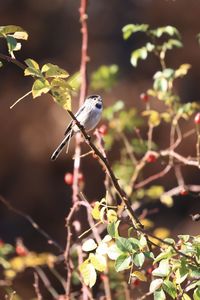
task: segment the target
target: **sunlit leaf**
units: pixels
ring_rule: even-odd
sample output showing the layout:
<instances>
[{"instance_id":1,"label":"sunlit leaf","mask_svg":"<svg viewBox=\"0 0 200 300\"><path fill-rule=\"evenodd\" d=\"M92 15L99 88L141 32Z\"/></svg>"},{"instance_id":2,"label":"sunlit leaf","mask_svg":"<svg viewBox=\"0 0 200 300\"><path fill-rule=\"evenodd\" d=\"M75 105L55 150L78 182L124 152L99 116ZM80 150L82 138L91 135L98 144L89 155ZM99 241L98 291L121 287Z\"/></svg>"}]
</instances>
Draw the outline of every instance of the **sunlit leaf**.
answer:
<instances>
[{"instance_id":1,"label":"sunlit leaf","mask_svg":"<svg viewBox=\"0 0 200 300\"><path fill-rule=\"evenodd\" d=\"M153 295L154 295L154 300L165 300L166 298L166 296L163 290L164 289L158 289L160 290L156 290Z\"/></svg>"},{"instance_id":2,"label":"sunlit leaf","mask_svg":"<svg viewBox=\"0 0 200 300\"><path fill-rule=\"evenodd\" d=\"M107 218L109 223L112 223L117 221L117 214L115 210L111 209L110 208L107 212Z\"/></svg>"},{"instance_id":3,"label":"sunlit leaf","mask_svg":"<svg viewBox=\"0 0 200 300\"><path fill-rule=\"evenodd\" d=\"M115 266L115 270L118 272L125 270L130 268L131 256L124 254L121 255L117 257L119 258L116 259Z\"/></svg>"},{"instance_id":4,"label":"sunlit leaf","mask_svg":"<svg viewBox=\"0 0 200 300\"><path fill-rule=\"evenodd\" d=\"M100 218L100 208L99 210L100 206L100 202L98 201L96 201L91 213L93 218L96 220L99 220Z\"/></svg>"},{"instance_id":5,"label":"sunlit leaf","mask_svg":"<svg viewBox=\"0 0 200 300\"><path fill-rule=\"evenodd\" d=\"M120 220L116 221L118 222L114 222L107 225L107 229L108 233L111 237L118 238L119 236L118 232L118 228L120 223Z\"/></svg>"},{"instance_id":6,"label":"sunlit leaf","mask_svg":"<svg viewBox=\"0 0 200 300\"><path fill-rule=\"evenodd\" d=\"M48 93L51 88L51 87L48 81L42 78L40 79L35 80L33 85L32 88L32 92L33 98L39 97L40 96L44 93Z\"/></svg>"},{"instance_id":7,"label":"sunlit leaf","mask_svg":"<svg viewBox=\"0 0 200 300\"><path fill-rule=\"evenodd\" d=\"M108 257L112 260L116 260L120 255L122 255L123 252L121 251L120 250L116 245L114 242L112 245L108 247L107 252Z\"/></svg>"},{"instance_id":8,"label":"sunlit leaf","mask_svg":"<svg viewBox=\"0 0 200 300\"><path fill-rule=\"evenodd\" d=\"M138 271L134 271L131 275L131 276L135 276L136 277L141 281L142 281L146 282L147 280L147 279L146 275L142 272Z\"/></svg>"},{"instance_id":9,"label":"sunlit leaf","mask_svg":"<svg viewBox=\"0 0 200 300\"><path fill-rule=\"evenodd\" d=\"M84 261L79 267L79 271L80 269L81 274L86 285L87 285L91 288L96 283L97 275L97 274L93 265L94 264L89 263L87 259L86 261Z\"/></svg>"},{"instance_id":10,"label":"sunlit leaf","mask_svg":"<svg viewBox=\"0 0 200 300\"><path fill-rule=\"evenodd\" d=\"M135 254L133 258L133 261L136 266L141 268L144 263L145 259L145 257L143 253L144 252L140 252L140 253Z\"/></svg>"},{"instance_id":11,"label":"sunlit leaf","mask_svg":"<svg viewBox=\"0 0 200 300\"><path fill-rule=\"evenodd\" d=\"M161 287L162 283L163 283L163 279L154 279L151 283L149 289L150 293L152 293Z\"/></svg>"},{"instance_id":12,"label":"sunlit leaf","mask_svg":"<svg viewBox=\"0 0 200 300\"><path fill-rule=\"evenodd\" d=\"M168 194L164 194L162 195L161 195L160 199L161 203L167 206L168 207L172 207L174 202L172 196L166 195Z\"/></svg>"},{"instance_id":13,"label":"sunlit leaf","mask_svg":"<svg viewBox=\"0 0 200 300\"><path fill-rule=\"evenodd\" d=\"M169 263L168 259L164 259L160 261L158 268L157 268L152 271L152 275L154 276L161 277L167 277L169 275L170 269Z\"/></svg>"},{"instance_id":14,"label":"sunlit leaf","mask_svg":"<svg viewBox=\"0 0 200 300\"><path fill-rule=\"evenodd\" d=\"M43 66L41 70L42 73L45 73L45 76L48 77L62 78L66 78L69 77L69 73L65 70L54 64L48 63L44 65Z\"/></svg>"},{"instance_id":15,"label":"sunlit leaf","mask_svg":"<svg viewBox=\"0 0 200 300\"><path fill-rule=\"evenodd\" d=\"M162 286L165 292L170 295L173 299L177 299L177 292L176 285L172 282L167 279L165 280L164 281L164 282Z\"/></svg>"},{"instance_id":16,"label":"sunlit leaf","mask_svg":"<svg viewBox=\"0 0 200 300\"><path fill-rule=\"evenodd\" d=\"M93 239L89 239L85 241L82 246L82 250L88 252L93 250L96 249L97 245L95 241Z\"/></svg>"},{"instance_id":17,"label":"sunlit leaf","mask_svg":"<svg viewBox=\"0 0 200 300\"><path fill-rule=\"evenodd\" d=\"M123 37L125 40L129 38L133 33L140 32L146 32L148 30L149 26L148 24L129 24L127 25L122 28L123 36Z\"/></svg>"},{"instance_id":18,"label":"sunlit leaf","mask_svg":"<svg viewBox=\"0 0 200 300\"><path fill-rule=\"evenodd\" d=\"M90 261L92 265L93 265L96 270L101 272L105 271L107 266L106 259L104 255L96 254L91 253L89 256Z\"/></svg>"},{"instance_id":19,"label":"sunlit leaf","mask_svg":"<svg viewBox=\"0 0 200 300\"><path fill-rule=\"evenodd\" d=\"M174 36L174 35L178 37L179 38L180 38L180 34L178 30L174 27L169 25L167 26L161 27L155 28L157 29L150 30L150 33L159 38L164 34L171 35L169 36Z\"/></svg>"},{"instance_id":20,"label":"sunlit leaf","mask_svg":"<svg viewBox=\"0 0 200 300\"><path fill-rule=\"evenodd\" d=\"M109 90L115 83L117 79L117 76L119 71L119 67L116 65L112 65L106 66L108 65L101 65L97 70L92 73L90 82L92 90L101 90L99 89Z\"/></svg>"}]
</instances>

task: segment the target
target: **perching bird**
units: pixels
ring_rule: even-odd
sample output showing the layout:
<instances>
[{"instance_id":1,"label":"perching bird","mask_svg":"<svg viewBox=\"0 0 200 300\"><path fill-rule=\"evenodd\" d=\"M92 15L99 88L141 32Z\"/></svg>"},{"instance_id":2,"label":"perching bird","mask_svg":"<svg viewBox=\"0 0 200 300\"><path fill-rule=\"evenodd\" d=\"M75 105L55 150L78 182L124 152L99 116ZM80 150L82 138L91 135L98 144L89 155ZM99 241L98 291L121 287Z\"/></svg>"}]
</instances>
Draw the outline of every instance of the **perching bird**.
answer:
<instances>
[{"instance_id":1,"label":"perching bird","mask_svg":"<svg viewBox=\"0 0 200 300\"><path fill-rule=\"evenodd\" d=\"M95 128L99 122L101 118L103 107L102 99L101 96L97 95L92 95L87 97L84 103L79 109L75 115L76 118L84 128L86 132L88 132ZM51 160L55 160L59 155L64 147L74 134L80 131L80 130L73 120L71 121L67 128L65 132L65 137L54 152L51 157Z\"/></svg>"}]
</instances>

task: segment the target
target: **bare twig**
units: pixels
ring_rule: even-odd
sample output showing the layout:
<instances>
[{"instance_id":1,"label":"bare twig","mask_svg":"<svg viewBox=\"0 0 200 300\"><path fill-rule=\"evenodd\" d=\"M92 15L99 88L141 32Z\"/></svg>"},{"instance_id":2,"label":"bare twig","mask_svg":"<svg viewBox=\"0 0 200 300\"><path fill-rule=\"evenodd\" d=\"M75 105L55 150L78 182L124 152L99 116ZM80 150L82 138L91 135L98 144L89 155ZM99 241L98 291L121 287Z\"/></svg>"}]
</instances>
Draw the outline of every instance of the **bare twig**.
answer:
<instances>
[{"instance_id":1,"label":"bare twig","mask_svg":"<svg viewBox=\"0 0 200 300\"><path fill-rule=\"evenodd\" d=\"M126 207L130 217L132 219L133 223L134 226L137 227L144 228L135 214L131 206L131 204L125 192L121 187L118 182L108 162L107 157L106 159L103 155L91 141L91 140L90 136L89 136L81 125L77 120L73 113L69 110L68 111L68 112L71 117L76 123L83 135L86 141L95 154L97 159L99 160L106 170L120 198L125 205L125 207Z\"/></svg>"},{"instance_id":2,"label":"bare twig","mask_svg":"<svg viewBox=\"0 0 200 300\"><path fill-rule=\"evenodd\" d=\"M4 197L0 195L0 202L5 205L8 209L9 210L22 217L28 221L32 226L35 229L47 240L48 244L53 245L60 251L63 252L63 248L54 240L50 237L50 235L43 230L29 215L23 212L18 209L14 208Z\"/></svg>"},{"instance_id":3,"label":"bare twig","mask_svg":"<svg viewBox=\"0 0 200 300\"><path fill-rule=\"evenodd\" d=\"M52 295L53 299L58 299L58 295L59 296L57 292L53 287L50 282L45 273L42 269L43 268L37 267L35 267L35 270L42 281L44 285L51 295Z\"/></svg>"},{"instance_id":4,"label":"bare twig","mask_svg":"<svg viewBox=\"0 0 200 300\"><path fill-rule=\"evenodd\" d=\"M39 288L39 277L37 273L35 271L34 273L34 282L33 287L34 287L37 299L38 300L42 300L42 296Z\"/></svg>"}]
</instances>

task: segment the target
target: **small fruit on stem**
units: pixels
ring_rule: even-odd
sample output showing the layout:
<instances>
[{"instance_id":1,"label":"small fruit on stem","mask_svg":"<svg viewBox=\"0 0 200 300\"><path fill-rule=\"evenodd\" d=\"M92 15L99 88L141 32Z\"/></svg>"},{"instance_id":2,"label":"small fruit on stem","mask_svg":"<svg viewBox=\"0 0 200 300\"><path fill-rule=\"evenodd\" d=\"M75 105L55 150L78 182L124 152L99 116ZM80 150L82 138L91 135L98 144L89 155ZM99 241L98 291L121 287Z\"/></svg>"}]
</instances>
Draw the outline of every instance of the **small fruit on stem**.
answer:
<instances>
[{"instance_id":1,"label":"small fruit on stem","mask_svg":"<svg viewBox=\"0 0 200 300\"><path fill-rule=\"evenodd\" d=\"M157 153L153 151L148 151L146 154L146 160L148 163L152 163L156 161L158 156L158 153Z\"/></svg>"},{"instance_id":2,"label":"small fruit on stem","mask_svg":"<svg viewBox=\"0 0 200 300\"><path fill-rule=\"evenodd\" d=\"M147 93L142 93L140 94L140 98L144 103L145 101L145 103L149 101L149 97Z\"/></svg>"},{"instance_id":3,"label":"small fruit on stem","mask_svg":"<svg viewBox=\"0 0 200 300\"><path fill-rule=\"evenodd\" d=\"M194 120L195 124L199 125L200 123L200 112L198 112L195 116Z\"/></svg>"},{"instance_id":4,"label":"small fruit on stem","mask_svg":"<svg viewBox=\"0 0 200 300\"><path fill-rule=\"evenodd\" d=\"M68 185L72 185L73 183L73 174L71 173L66 173L64 177L64 182Z\"/></svg>"},{"instance_id":5,"label":"small fruit on stem","mask_svg":"<svg viewBox=\"0 0 200 300\"><path fill-rule=\"evenodd\" d=\"M99 129L98 130L101 135L104 136L107 134L108 130L108 129L107 125L103 124L99 127Z\"/></svg>"}]
</instances>

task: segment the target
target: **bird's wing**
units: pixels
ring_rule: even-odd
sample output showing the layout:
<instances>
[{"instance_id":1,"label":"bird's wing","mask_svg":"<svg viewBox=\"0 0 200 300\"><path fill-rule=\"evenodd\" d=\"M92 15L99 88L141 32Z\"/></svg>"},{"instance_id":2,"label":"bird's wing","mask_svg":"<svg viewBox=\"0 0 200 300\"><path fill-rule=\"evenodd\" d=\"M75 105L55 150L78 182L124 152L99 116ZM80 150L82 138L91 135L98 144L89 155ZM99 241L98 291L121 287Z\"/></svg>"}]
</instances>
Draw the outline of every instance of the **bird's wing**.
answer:
<instances>
[{"instance_id":1,"label":"bird's wing","mask_svg":"<svg viewBox=\"0 0 200 300\"><path fill-rule=\"evenodd\" d=\"M81 106L75 115L75 116L78 120L80 122L81 120L79 118L80 114L83 113L82 118L83 116L83 120L85 116L84 111L86 112L87 111L87 107L84 105L82 106ZM68 126L65 132L65 136L66 135L71 131L74 121L72 120Z\"/></svg>"}]
</instances>

